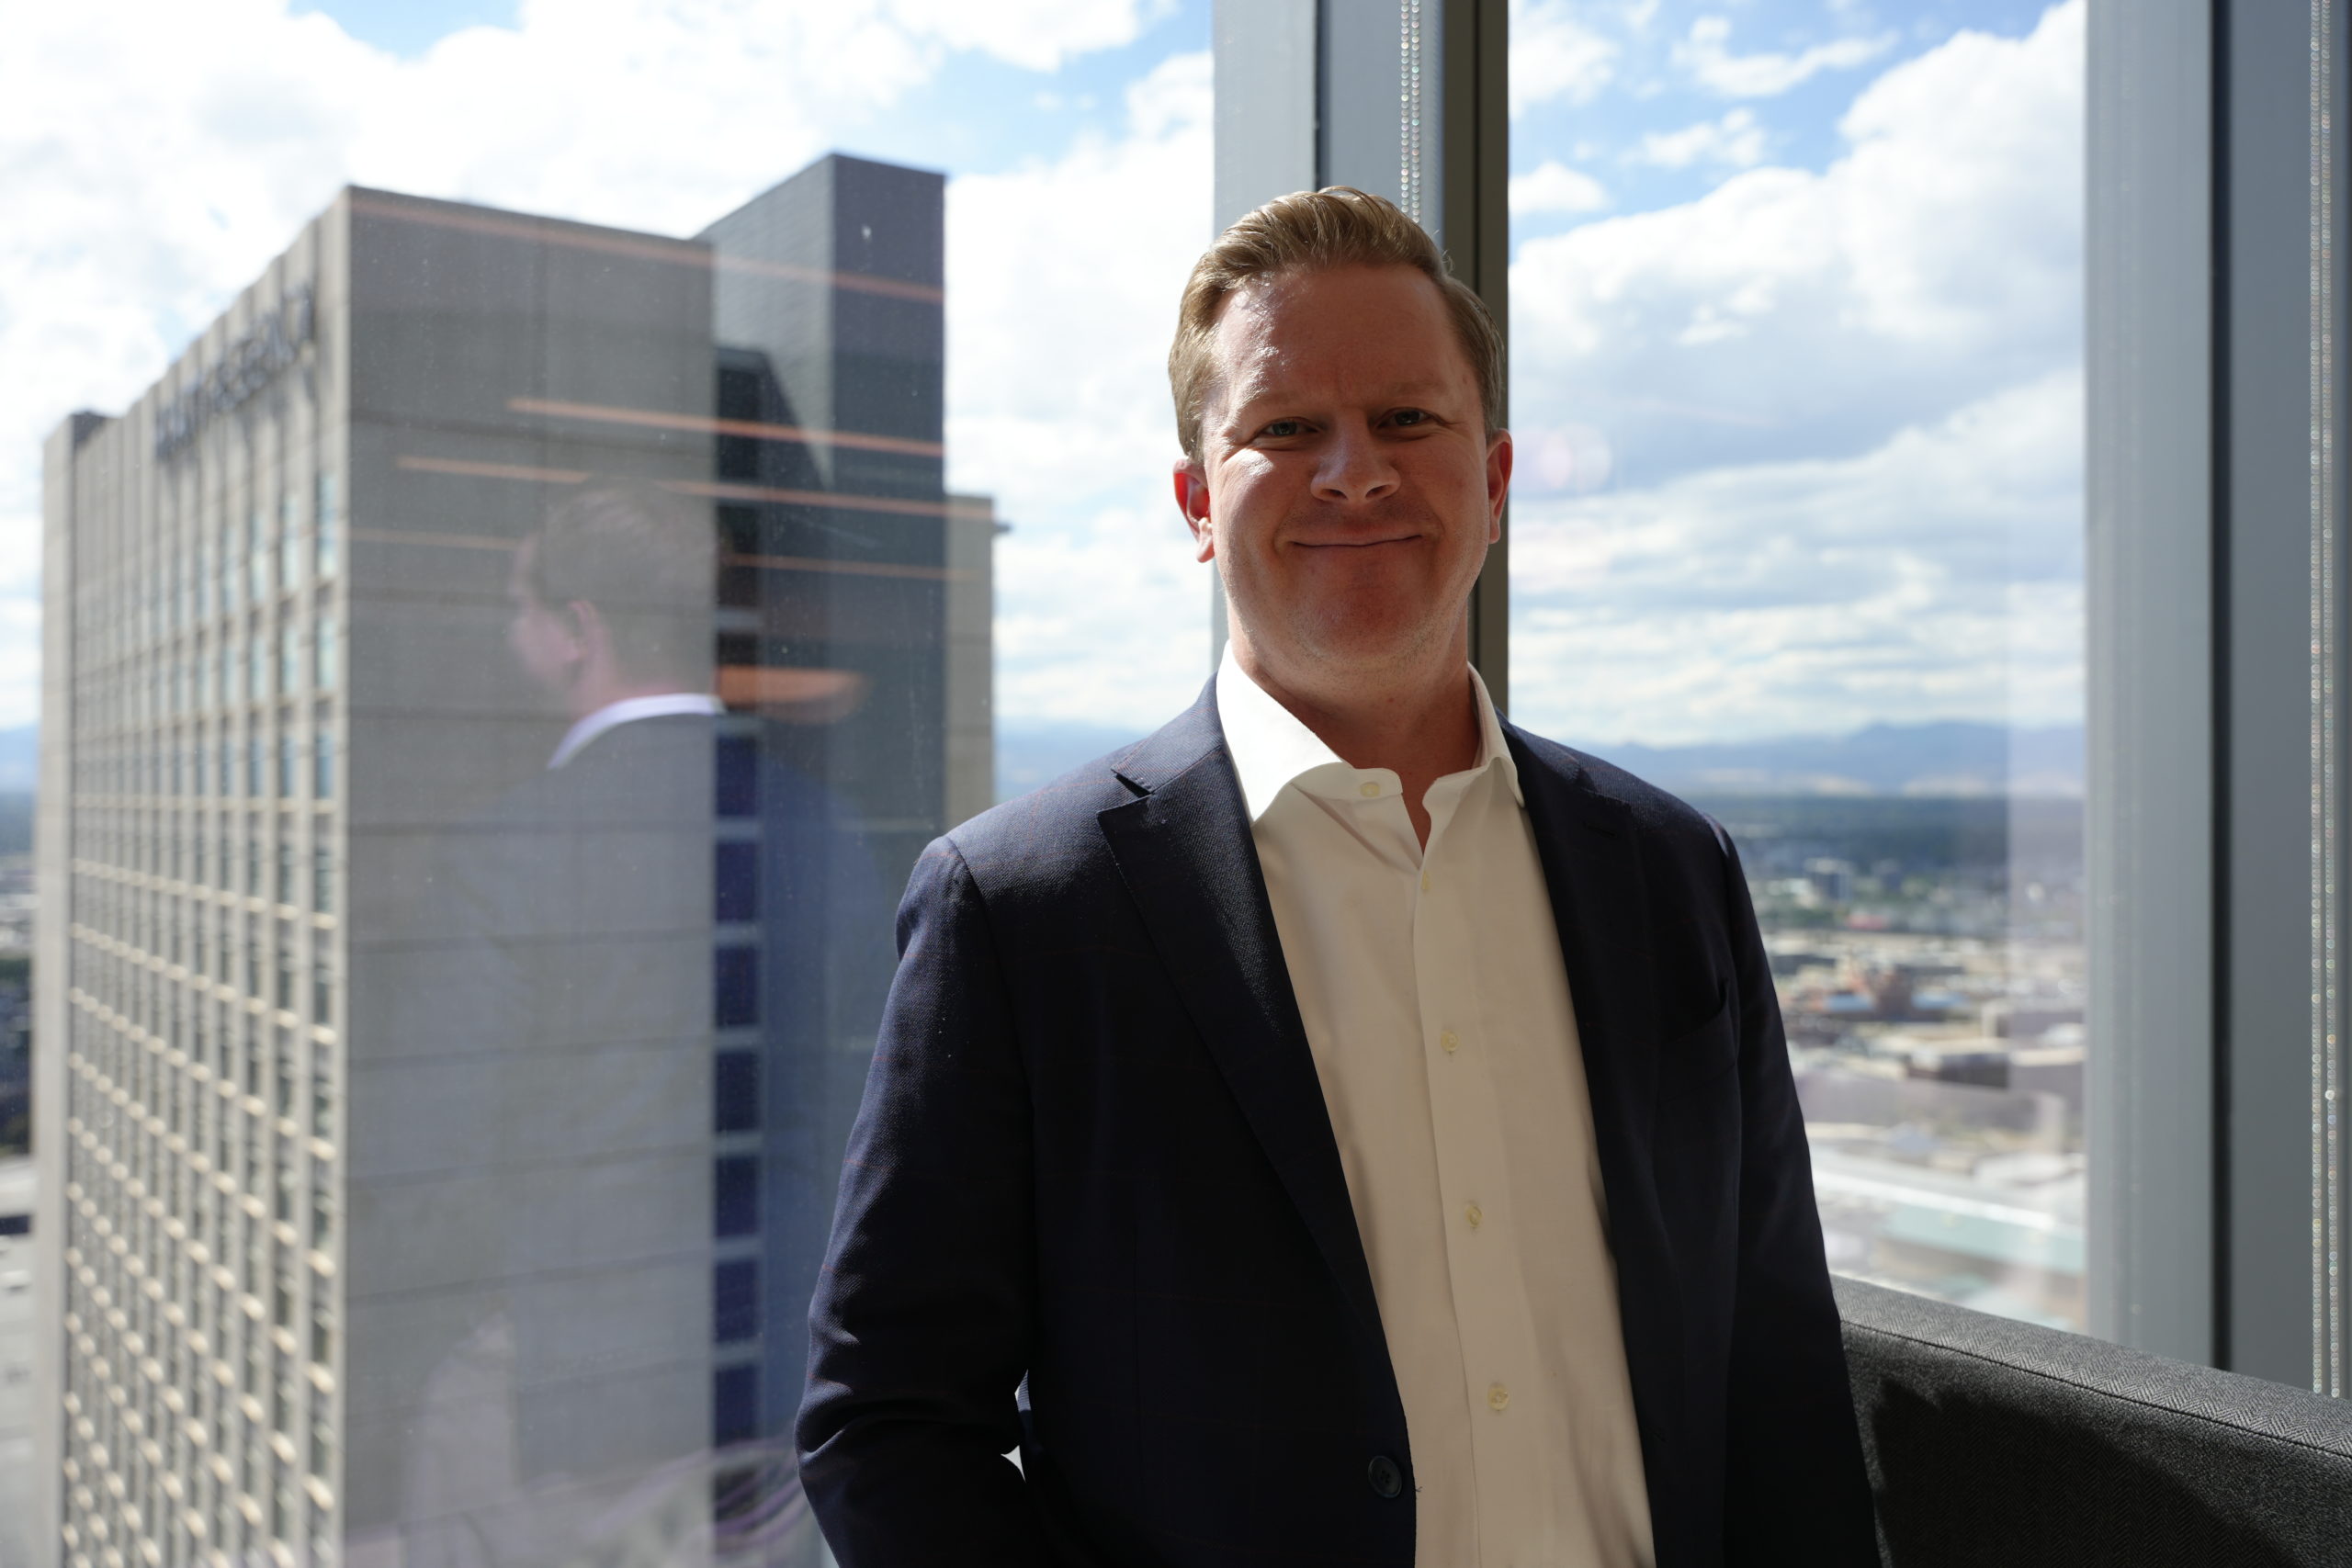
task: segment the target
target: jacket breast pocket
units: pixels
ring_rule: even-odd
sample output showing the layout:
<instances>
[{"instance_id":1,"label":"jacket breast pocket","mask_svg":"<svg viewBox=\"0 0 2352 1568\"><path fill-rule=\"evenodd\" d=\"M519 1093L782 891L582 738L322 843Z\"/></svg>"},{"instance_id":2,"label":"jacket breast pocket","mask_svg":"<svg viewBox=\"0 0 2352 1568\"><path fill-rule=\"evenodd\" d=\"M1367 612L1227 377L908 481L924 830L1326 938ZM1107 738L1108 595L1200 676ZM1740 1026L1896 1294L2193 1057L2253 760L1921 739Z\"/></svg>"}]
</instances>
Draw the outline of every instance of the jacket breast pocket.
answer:
<instances>
[{"instance_id":1,"label":"jacket breast pocket","mask_svg":"<svg viewBox=\"0 0 2352 1568\"><path fill-rule=\"evenodd\" d=\"M1737 1066L1738 1043L1728 986L1719 985L1715 1006L1704 1021L1668 1039L1658 1050L1662 1088L1668 1092L1691 1092L1713 1083Z\"/></svg>"}]
</instances>

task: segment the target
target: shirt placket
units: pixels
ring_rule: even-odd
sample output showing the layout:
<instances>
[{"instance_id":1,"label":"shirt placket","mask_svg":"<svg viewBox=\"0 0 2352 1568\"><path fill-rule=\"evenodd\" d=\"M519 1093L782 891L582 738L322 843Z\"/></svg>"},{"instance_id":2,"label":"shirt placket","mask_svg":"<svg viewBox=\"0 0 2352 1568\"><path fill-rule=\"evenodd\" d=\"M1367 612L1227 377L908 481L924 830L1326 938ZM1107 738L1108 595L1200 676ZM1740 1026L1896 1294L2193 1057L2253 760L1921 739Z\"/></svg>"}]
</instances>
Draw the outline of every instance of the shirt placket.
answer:
<instances>
[{"instance_id":1,"label":"shirt placket","mask_svg":"<svg viewBox=\"0 0 2352 1568\"><path fill-rule=\"evenodd\" d=\"M1456 828L1469 790L1487 781L1482 776L1452 787L1449 799L1431 794L1432 833L1415 880L1413 937L1425 1068L1445 1227L1444 1241L1461 1351L1482 1535L1489 1534L1498 1509L1508 1507L1508 1479L1521 1468L1536 1389L1521 1328L1525 1311L1514 1243L1518 1222L1508 1192L1495 1043L1487 1036L1476 990L1477 959L1472 936L1476 892Z\"/></svg>"}]
</instances>

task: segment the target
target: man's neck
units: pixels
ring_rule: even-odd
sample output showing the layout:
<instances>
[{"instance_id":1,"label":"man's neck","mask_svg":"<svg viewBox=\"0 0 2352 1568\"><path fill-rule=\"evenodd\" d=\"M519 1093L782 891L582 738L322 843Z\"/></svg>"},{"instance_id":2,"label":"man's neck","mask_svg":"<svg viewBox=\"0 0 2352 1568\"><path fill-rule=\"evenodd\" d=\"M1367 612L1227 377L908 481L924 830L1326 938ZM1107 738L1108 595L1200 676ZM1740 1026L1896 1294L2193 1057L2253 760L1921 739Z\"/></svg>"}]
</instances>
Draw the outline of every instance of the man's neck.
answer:
<instances>
[{"instance_id":1,"label":"man's neck","mask_svg":"<svg viewBox=\"0 0 2352 1568\"><path fill-rule=\"evenodd\" d=\"M1398 775L1408 811L1424 845L1430 830L1423 796L1438 778L1474 767L1480 752L1481 726L1468 671L1466 636L1449 639L1436 655L1374 671L1286 668L1285 661L1267 659L1237 627L1233 650L1243 673L1291 713L1351 768L1392 770Z\"/></svg>"}]
</instances>

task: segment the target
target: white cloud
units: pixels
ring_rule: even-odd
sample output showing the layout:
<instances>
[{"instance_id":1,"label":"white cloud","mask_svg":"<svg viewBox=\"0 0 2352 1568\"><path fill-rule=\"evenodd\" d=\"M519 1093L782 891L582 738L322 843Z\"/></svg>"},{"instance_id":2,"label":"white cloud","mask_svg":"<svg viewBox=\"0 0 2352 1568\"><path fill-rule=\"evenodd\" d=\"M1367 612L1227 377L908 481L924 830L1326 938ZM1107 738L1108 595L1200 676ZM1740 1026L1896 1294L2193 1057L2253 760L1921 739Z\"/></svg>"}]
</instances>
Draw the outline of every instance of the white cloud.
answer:
<instances>
[{"instance_id":1,"label":"white cloud","mask_svg":"<svg viewBox=\"0 0 2352 1568\"><path fill-rule=\"evenodd\" d=\"M1893 36L1841 39L1794 53L1769 52L1736 56L1729 50L1730 19L1719 15L1695 19L1687 39L1674 46L1674 61L1688 70L1702 86L1724 97L1757 97L1775 96L1793 88L1824 70L1857 68L1886 51L1894 42Z\"/></svg>"},{"instance_id":2,"label":"white cloud","mask_svg":"<svg viewBox=\"0 0 2352 1568\"><path fill-rule=\"evenodd\" d=\"M1083 142L1059 160L1009 174L961 178L949 186L949 446L955 487L993 493L1015 531L1000 540L997 640L999 711L1023 719L1155 726L1188 703L1208 673L1209 571L1194 562L1167 486L1176 444L1164 363L1183 278L1212 236L1210 59L1205 54L1173 57L1129 89L1127 134L1116 141Z\"/></svg>"},{"instance_id":3,"label":"white cloud","mask_svg":"<svg viewBox=\"0 0 2352 1568\"><path fill-rule=\"evenodd\" d=\"M1531 172L1510 177L1508 186L1508 206L1512 216L1555 213L1577 214L1604 209L1609 204L1609 194L1596 178L1552 159Z\"/></svg>"},{"instance_id":4,"label":"white cloud","mask_svg":"<svg viewBox=\"0 0 2352 1568\"><path fill-rule=\"evenodd\" d=\"M286 0L127 0L112 6L12 7L0 79L0 360L11 372L0 384L0 724L28 720L35 705L36 617L16 612L37 594L39 443L72 409L124 407L345 183L359 183L662 231L689 233L906 99L961 50L1045 71L1080 53L1131 41L1170 0L525 0L514 28L468 28L406 61L353 40L323 15L288 16ZM1204 193L1209 155L1197 149Z\"/></svg>"},{"instance_id":5,"label":"white cloud","mask_svg":"<svg viewBox=\"0 0 2352 1568\"><path fill-rule=\"evenodd\" d=\"M1965 716L2043 724L2080 718L2082 696L2081 477L2083 4L2066 0L2021 39L1967 33L1889 69L1860 94L1839 125L1847 150L1824 171L1757 167L1690 203L1599 220L1521 245L1512 276L1514 421L1528 452L1512 515L1514 716L1558 735L1662 742L1835 730L1871 721Z\"/></svg>"},{"instance_id":6,"label":"white cloud","mask_svg":"<svg viewBox=\"0 0 2352 1568\"><path fill-rule=\"evenodd\" d=\"M1052 72L1074 56L1130 42L1143 24L1174 14L1177 0L1022 0L975 5L969 0L888 0L886 9L893 21L914 36L933 39L949 49L984 53L1035 71Z\"/></svg>"},{"instance_id":7,"label":"white cloud","mask_svg":"<svg viewBox=\"0 0 2352 1568\"><path fill-rule=\"evenodd\" d=\"M1618 46L1580 22L1569 0L1513 0L1510 9L1510 114L1515 118L1532 106L1558 99L1575 105L1589 102L1614 77Z\"/></svg>"},{"instance_id":8,"label":"white cloud","mask_svg":"<svg viewBox=\"0 0 2352 1568\"><path fill-rule=\"evenodd\" d=\"M1514 420L1537 428L1586 423L1605 432L1620 483L1646 484L1696 468L1866 451L1903 425L1933 421L1956 406L2081 357L2083 6L2067 0L2022 39L1964 33L1886 72L1860 94L1840 125L1848 151L1824 172L1762 166L1734 176L1698 200L1658 210L1602 219L1521 244L1511 277Z\"/></svg>"},{"instance_id":9,"label":"white cloud","mask_svg":"<svg viewBox=\"0 0 2352 1568\"><path fill-rule=\"evenodd\" d=\"M1594 739L1669 743L1847 729L1872 720L2007 716L2022 725L2079 721L2082 697L2082 379L2071 367L1996 393L1928 426L1905 428L1862 456L1714 468L1642 491L1516 505L1512 550L1514 716L1544 733Z\"/></svg>"},{"instance_id":10,"label":"white cloud","mask_svg":"<svg viewBox=\"0 0 2352 1568\"><path fill-rule=\"evenodd\" d=\"M349 179L680 232L698 227L928 81L965 24L885 0L571 0L527 5L517 29L472 28L401 62L274 0L219 0L209 6L26 10L0 60L0 359L12 372L0 386L0 724L30 716L37 636L32 607L40 437L74 407L119 407ZM1606 545L1627 615L1668 577L1634 571L1643 495L1690 502L1675 475L1822 476L1940 424L1953 408L2041 378L2079 349L2081 5L2074 0L2023 42L1965 34L1873 83L1842 122L1849 152L1826 172L1755 168L1683 208L1599 220L1523 247L1514 270L1515 412L1530 449L1520 515L1522 570ZM1171 61L1131 94L1125 130L1012 173L950 184L950 453L956 487L993 491L1015 528L1000 553L1001 708L1009 716L1148 725L1191 695L1206 671L1206 571L1192 564L1163 489L1173 444L1160 362L1183 269L1209 235L1208 83L1203 59ZM1843 666L1823 649L1837 625L1812 626L1753 581L1748 621L1674 623L1668 610L1612 628L1586 615L1555 579L1522 591L1521 711L1550 670L1606 671L1605 689L1639 694L1573 732L1673 739L1678 692L1706 690L1675 662L1700 634L1754 655L1746 685L1774 728L1804 704L1972 702L1979 676L1906 664L1856 632ZM2008 613L1888 615L1883 581L1844 599L1910 649L2011 636L2018 604L2071 626L2063 581L2014 590ZM1003 58L1057 59L1139 25L1147 6L986 6ZM1548 31L1544 73L1513 74L1572 102L1609 81L1614 49L1564 29L1565 6L1521 5ZM2074 680L2063 660L2036 656L2019 682ZM1788 553L1809 548L1800 505L1783 498ZM1741 722L1736 709L1691 699L1713 733ZM1983 551L1939 566L1953 581Z\"/></svg>"},{"instance_id":11,"label":"white cloud","mask_svg":"<svg viewBox=\"0 0 2352 1568\"><path fill-rule=\"evenodd\" d=\"M1743 107L1731 110L1717 121L1702 121L1676 131L1645 133L1630 160L1678 170L1703 162L1738 168L1753 167L1766 157L1767 134L1751 111Z\"/></svg>"}]
</instances>

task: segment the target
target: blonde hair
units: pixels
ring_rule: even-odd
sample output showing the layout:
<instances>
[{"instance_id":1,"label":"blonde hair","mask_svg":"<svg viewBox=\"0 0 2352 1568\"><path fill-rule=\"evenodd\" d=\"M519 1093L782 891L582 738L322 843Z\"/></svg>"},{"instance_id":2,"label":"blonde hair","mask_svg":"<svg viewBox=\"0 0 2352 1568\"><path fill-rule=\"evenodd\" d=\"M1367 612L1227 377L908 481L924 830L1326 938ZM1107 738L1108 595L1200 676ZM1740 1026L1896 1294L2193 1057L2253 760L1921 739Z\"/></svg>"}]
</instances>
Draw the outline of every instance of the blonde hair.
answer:
<instances>
[{"instance_id":1,"label":"blonde hair","mask_svg":"<svg viewBox=\"0 0 2352 1568\"><path fill-rule=\"evenodd\" d=\"M1335 186L1279 197L1234 222L1195 263L1181 299L1178 327L1168 362L1180 439L1187 457L1199 460L1204 400L1215 372L1212 344L1219 315L1230 296L1251 280L1290 271L1312 271L1351 266L1408 266L1435 283L1478 387L1487 434L1498 432L1505 394L1504 344L1484 302L1471 288L1453 276L1432 237L1392 202L1351 186Z\"/></svg>"}]
</instances>

